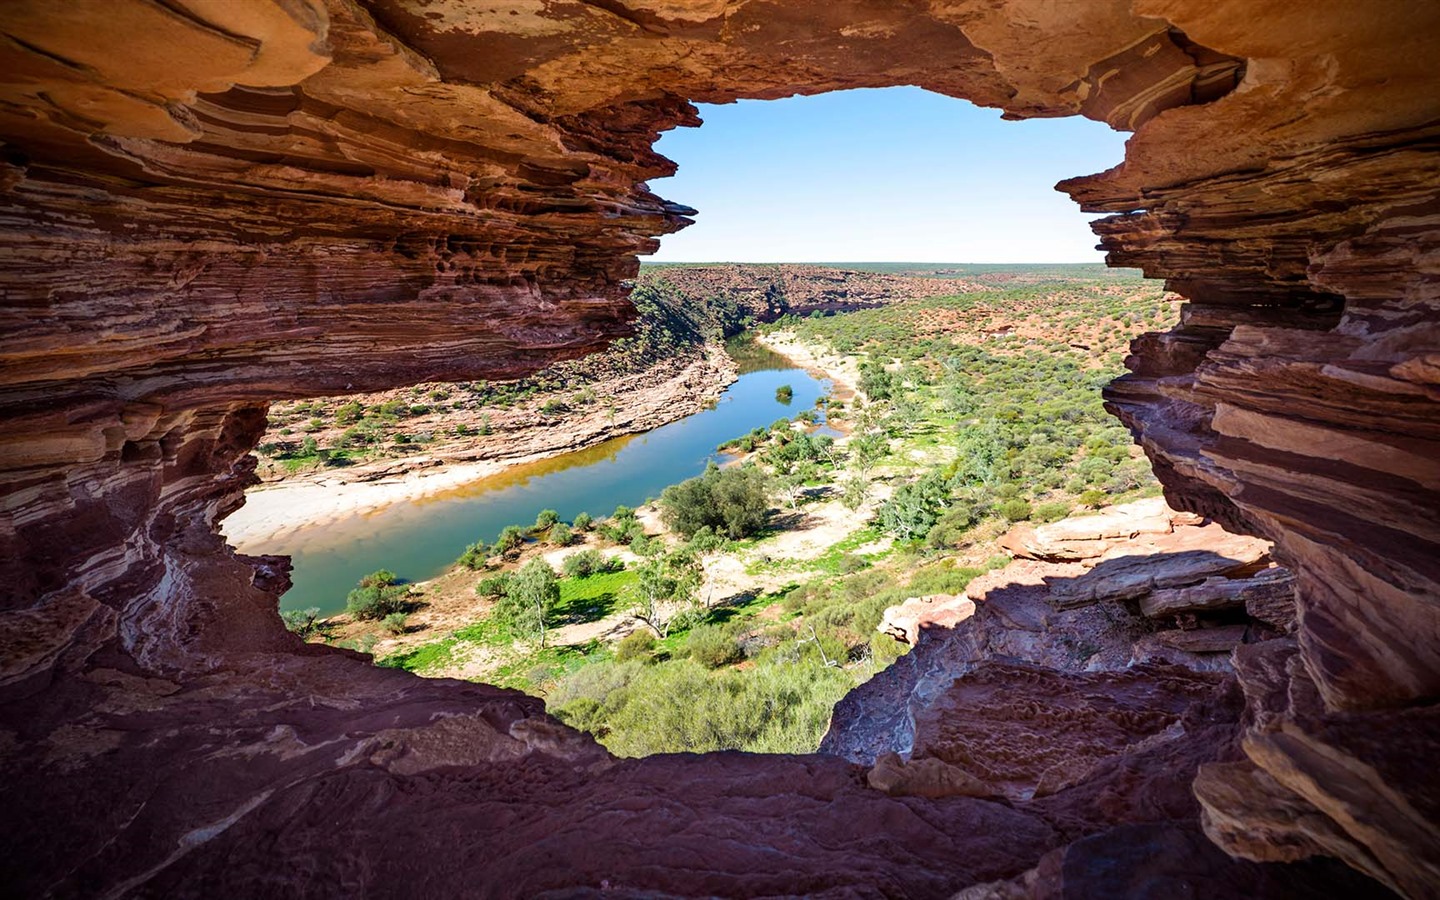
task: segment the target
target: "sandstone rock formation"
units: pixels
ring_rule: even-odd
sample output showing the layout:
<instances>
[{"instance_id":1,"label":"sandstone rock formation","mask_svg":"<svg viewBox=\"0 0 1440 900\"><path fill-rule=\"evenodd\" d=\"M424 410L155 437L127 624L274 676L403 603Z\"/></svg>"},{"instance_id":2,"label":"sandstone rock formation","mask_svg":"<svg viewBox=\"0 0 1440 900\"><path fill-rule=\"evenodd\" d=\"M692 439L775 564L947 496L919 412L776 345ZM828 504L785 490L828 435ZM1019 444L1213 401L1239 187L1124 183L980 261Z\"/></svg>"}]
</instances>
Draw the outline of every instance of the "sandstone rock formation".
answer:
<instances>
[{"instance_id":1,"label":"sandstone rock formation","mask_svg":"<svg viewBox=\"0 0 1440 900\"><path fill-rule=\"evenodd\" d=\"M1019 524L1000 540L1021 553L1009 566L974 578L962 596L918 596L886 610L879 628L915 650L838 703L821 749L869 766L888 752L927 759L925 728L944 730L961 715L934 712L953 703L952 693L968 697L965 681L974 670L999 663L1026 665L1041 675L1017 675L1012 679L1027 705L1045 704L1064 690L1017 687L1053 673L1129 672L1147 664L1179 666L1203 677L1232 671L1228 654L1239 644L1285 634L1265 620L1250 622L1243 607L1154 609L1154 598L1207 589L1215 579L1243 587L1225 589L1238 592L1280 577L1278 568L1264 569L1258 576L1223 579L1207 574L1214 571L1248 570L1266 560L1270 545L1255 538L1233 535L1193 515L1175 512L1155 498L1110 508L1098 514L1076 516L1036 528ZM1272 594L1270 610L1295 598ZM998 716L1015 715L1014 707L1001 705ZM1148 688L1128 687L1123 691L1138 695ZM1056 738L1057 747L1074 743ZM1046 554L1049 561L1026 558ZM1101 679L1104 691L1115 685Z\"/></svg>"},{"instance_id":2,"label":"sandstone rock formation","mask_svg":"<svg viewBox=\"0 0 1440 900\"><path fill-rule=\"evenodd\" d=\"M668 281L688 296L725 296L758 321L772 321L785 313L804 316L814 312L834 312L876 307L910 298L945 296L988 288L972 280L950 277L919 277L896 274L794 264L756 265L717 265L658 266L647 271L647 277Z\"/></svg>"},{"instance_id":3,"label":"sandstone rock formation","mask_svg":"<svg viewBox=\"0 0 1440 900\"><path fill-rule=\"evenodd\" d=\"M1199 834L1182 826L1139 828L1152 773L1170 797L1190 797L1184 766L1123 767L1056 794L1051 819L977 799L889 798L835 760L725 757L619 764L545 719L537 702L477 687L374 672L359 658L300 646L277 621L284 562L234 556L216 536L216 521L241 504L269 400L391 388L439 378L506 378L594 349L626 331L635 258L694 212L654 196L644 183L673 169L650 148L660 129L698 123L691 103L911 83L1027 117L1081 114L1133 131L1122 166L1061 185L1088 209L1115 214L1094 224L1113 264L1138 266L1192 301L1177 328L1140 339L1109 404L1140 437L1175 505L1268 540L1295 577L1299 611L1293 645L1236 667L1246 701L1241 758L1197 737L1188 758L1212 760L1199 783L1210 837L1251 861L1333 856L1412 896L1437 893L1433 756L1440 673L1440 305L1434 261L1440 227L1438 7L1433 3L1307 4L1229 0L927 0L907 4L750 0L461 3L457 0L119 0L60 4L21 0L0 8L0 235L0 416L0 664L4 883L19 894L537 894L547 890L944 895L980 881L1083 893L1187 879ZM1302 881L1238 864L1212 877L1213 893L1243 894ZM1016 587L1010 642L1053 642L1026 590ZM1065 813L1102 790L1110 821ZM1105 603L1055 615L1094 617Z\"/></svg>"}]
</instances>

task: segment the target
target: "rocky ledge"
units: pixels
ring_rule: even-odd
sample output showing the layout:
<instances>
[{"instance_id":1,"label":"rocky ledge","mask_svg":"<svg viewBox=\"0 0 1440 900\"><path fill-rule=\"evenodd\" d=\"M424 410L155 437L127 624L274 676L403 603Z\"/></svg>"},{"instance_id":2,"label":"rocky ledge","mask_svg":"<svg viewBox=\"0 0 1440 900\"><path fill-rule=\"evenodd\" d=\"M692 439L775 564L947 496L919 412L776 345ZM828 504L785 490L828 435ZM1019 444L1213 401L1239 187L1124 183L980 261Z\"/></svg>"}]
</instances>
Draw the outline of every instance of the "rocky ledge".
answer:
<instances>
[{"instance_id":1,"label":"rocky ledge","mask_svg":"<svg viewBox=\"0 0 1440 900\"><path fill-rule=\"evenodd\" d=\"M1225 0L935 0L897 5L750 0L460 3L456 0L132 0L76 5L23 0L0 7L0 286L0 498L0 773L11 787L0 836L6 888L27 895L679 893L945 896L966 887L996 896L1205 892L1234 895L1351 891L1360 871L1410 896L1436 896L1440 870L1434 755L1440 678L1440 168L1439 5L1303 4ZM1235 648L1233 690L1207 711L1176 712L1207 677L1068 673L1079 694L1133 696L1188 737L1155 745L1152 769L1083 754L1087 781L1029 801L893 796L865 784L865 770L832 758L701 757L615 763L547 720L536 702L473 686L375 672L360 658L302 647L277 620L284 561L235 556L216 535L218 521L242 503L270 400L381 390L433 380L514 377L596 349L630 329L629 281L658 236L689 224L692 210L653 195L646 181L674 171L651 147L660 130L699 122L691 104L910 83L1026 117L1081 114L1133 132L1123 165L1060 185L1092 212L1111 263L1139 267L1190 301L1176 328L1141 338L1108 401L1148 452L1174 506L1268 541L1296 587L1294 634ZM1058 677L1004 661L951 705L1003 702L1028 710L1035 691L1068 703ZM1163 614L1207 616L1224 572L1147 593ZM1077 706L1116 746L1144 744L1153 720L1118 721L1089 700ZM1005 797L1070 779L992 761ZM1050 644L1046 624L1132 601L1097 601L1030 620L1029 643ZM1203 802L1205 836L1143 787L1152 774L1176 803ZM1165 643L1164 652L1214 656L1228 636Z\"/></svg>"}]
</instances>

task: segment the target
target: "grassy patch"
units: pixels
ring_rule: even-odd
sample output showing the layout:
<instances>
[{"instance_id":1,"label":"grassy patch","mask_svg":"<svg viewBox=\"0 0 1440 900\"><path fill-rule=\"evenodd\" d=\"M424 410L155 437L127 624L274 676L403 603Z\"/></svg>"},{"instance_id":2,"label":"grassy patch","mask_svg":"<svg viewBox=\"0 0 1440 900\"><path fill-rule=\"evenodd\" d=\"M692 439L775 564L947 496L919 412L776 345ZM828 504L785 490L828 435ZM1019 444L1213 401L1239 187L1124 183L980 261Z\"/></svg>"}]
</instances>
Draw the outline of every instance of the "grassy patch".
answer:
<instances>
[{"instance_id":1,"label":"grassy patch","mask_svg":"<svg viewBox=\"0 0 1440 900\"><path fill-rule=\"evenodd\" d=\"M625 589L636 581L638 575L629 569L617 572L601 573L582 578L565 578L559 581L560 598L552 613L554 624L569 624L595 621L613 613Z\"/></svg>"}]
</instances>

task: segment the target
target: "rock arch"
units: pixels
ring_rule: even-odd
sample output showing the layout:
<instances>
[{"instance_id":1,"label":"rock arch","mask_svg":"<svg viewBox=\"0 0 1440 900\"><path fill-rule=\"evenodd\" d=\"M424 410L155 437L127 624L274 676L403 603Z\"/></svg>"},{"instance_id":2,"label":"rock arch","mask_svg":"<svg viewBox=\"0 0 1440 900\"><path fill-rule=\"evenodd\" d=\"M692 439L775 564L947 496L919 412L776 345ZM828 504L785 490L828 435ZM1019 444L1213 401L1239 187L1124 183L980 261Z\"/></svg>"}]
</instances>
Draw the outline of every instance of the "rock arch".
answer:
<instances>
[{"instance_id":1,"label":"rock arch","mask_svg":"<svg viewBox=\"0 0 1440 900\"><path fill-rule=\"evenodd\" d=\"M3 192L0 519L5 771L15 802L2 834L17 885L63 894L237 890L487 886L493 894L593 886L609 870L626 890L939 893L1020 872L1087 831L1000 806L873 797L838 761L717 758L622 764L545 718L538 701L478 686L421 682L295 643L273 614L284 564L232 555L214 525L241 501L268 400L375 389L433 379L513 376L596 348L627 329L626 281L657 237L688 224L689 209L654 196L643 183L670 170L650 148L660 129L697 123L691 103L910 83L1024 116L1085 115L1134 132L1122 166L1060 185L1089 210L1115 214L1095 225L1112 264L1139 266L1191 300L1181 324L1143 339L1107 399L1150 454L1173 502L1272 539L1300 575L1300 630L1239 660L1247 708L1241 754L1202 770L1197 787L1214 839L1241 857L1286 860L1328 854L1410 895L1433 895L1440 878L1435 782L1427 767L1440 724L1440 295L1437 291L1440 112L1434 5L1148 0L849 0L821 3L768 0L365 0L117 0L111 3L14 3L0 11L0 188ZM659 842L673 784L688 784L694 831ZM649 803L602 837L584 826L612 820L627 795ZM756 873L785 844L792 868ZM694 854L686 877L666 867L676 853ZM457 828L484 837L484 848L453 840Z\"/></svg>"}]
</instances>

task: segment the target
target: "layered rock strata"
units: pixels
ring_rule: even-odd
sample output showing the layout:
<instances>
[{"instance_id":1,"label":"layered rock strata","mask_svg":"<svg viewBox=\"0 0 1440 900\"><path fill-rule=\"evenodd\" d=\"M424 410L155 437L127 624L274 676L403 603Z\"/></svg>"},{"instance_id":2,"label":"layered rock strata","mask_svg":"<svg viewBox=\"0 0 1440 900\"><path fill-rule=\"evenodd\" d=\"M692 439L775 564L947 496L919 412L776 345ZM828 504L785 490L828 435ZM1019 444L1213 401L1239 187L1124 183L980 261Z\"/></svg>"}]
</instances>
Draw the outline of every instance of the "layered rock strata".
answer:
<instances>
[{"instance_id":1,"label":"layered rock strata","mask_svg":"<svg viewBox=\"0 0 1440 900\"><path fill-rule=\"evenodd\" d=\"M931 0L913 4L636 0L467 4L451 0L150 0L57 4L36 1L0 9L0 286L0 447L0 620L3 774L13 789L4 831L6 882L27 894L527 892L573 888L715 894L868 891L926 897L1032 870L1029 887L1135 886L1185 873L1146 860L1191 852L1194 832L1059 829L982 800L888 798L835 761L712 758L626 764L593 783L580 775L608 762L576 736L557 733L534 702L473 687L375 673L360 659L299 646L274 614L284 561L235 557L215 535L216 521L241 503L268 400L379 390L433 379L514 377L626 333L635 258L694 212L654 196L644 182L674 169L650 148L659 130L698 122L692 102L913 83L1025 117L1082 114L1135 132L1117 169L1061 185L1088 209L1116 214L1095 224L1112 263L1140 267L1192 301L1176 329L1141 339L1109 403L1140 437L1175 505L1269 540L1296 582L1294 647L1281 665L1236 667L1247 702L1242 757L1200 782L1210 833L1230 853L1254 859L1334 856L1413 896L1435 893L1434 776L1410 764L1436 747L1427 714L1440 691L1440 392L1440 300L1436 293L1440 7L1425 3L1312 5L1205 0ZM693 824L678 845L657 840L682 815ZM1224 881L1235 894L1265 879Z\"/></svg>"},{"instance_id":2,"label":"layered rock strata","mask_svg":"<svg viewBox=\"0 0 1440 900\"><path fill-rule=\"evenodd\" d=\"M646 277L667 282L689 297L724 296L757 321L768 322L787 314L805 316L815 312L830 313L871 308L912 298L934 297L987 289L986 285L961 277L928 277L795 264L755 265L659 265L647 270Z\"/></svg>"}]
</instances>

